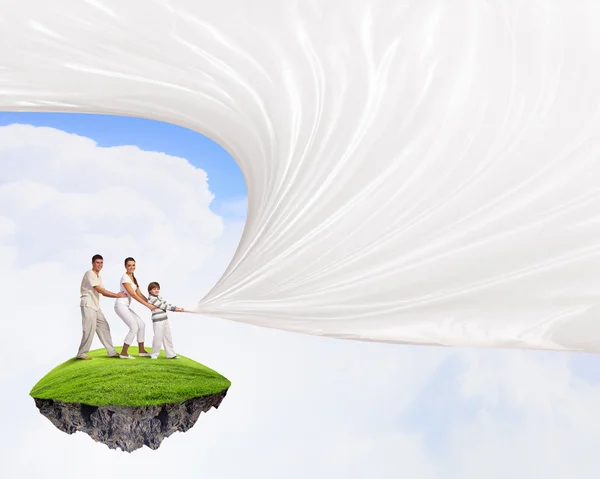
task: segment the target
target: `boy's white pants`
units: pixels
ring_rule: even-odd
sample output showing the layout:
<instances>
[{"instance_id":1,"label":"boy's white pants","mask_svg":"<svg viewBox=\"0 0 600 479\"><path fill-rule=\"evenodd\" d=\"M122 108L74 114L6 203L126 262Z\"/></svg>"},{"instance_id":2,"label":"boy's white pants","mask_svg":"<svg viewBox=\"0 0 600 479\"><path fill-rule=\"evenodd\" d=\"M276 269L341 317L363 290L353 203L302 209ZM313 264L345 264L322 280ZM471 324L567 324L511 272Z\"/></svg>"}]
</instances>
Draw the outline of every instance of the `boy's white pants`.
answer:
<instances>
[{"instance_id":1,"label":"boy's white pants","mask_svg":"<svg viewBox=\"0 0 600 479\"><path fill-rule=\"evenodd\" d=\"M152 351L151 356L158 357L162 346L164 346L165 354L168 359L176 356L174 349L169 319L164 320L153 322L154 335L152 345Z\"/></svg>"}]
</instances>

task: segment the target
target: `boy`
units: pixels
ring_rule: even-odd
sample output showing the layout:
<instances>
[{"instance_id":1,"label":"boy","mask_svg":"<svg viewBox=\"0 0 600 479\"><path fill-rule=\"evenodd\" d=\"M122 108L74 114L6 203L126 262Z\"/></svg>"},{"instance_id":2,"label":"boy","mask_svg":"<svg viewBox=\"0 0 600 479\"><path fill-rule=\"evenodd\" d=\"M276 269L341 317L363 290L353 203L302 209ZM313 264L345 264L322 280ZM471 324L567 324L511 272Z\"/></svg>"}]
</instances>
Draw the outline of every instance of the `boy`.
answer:
<instances>
[{"instance_id":1,"label":"boy","mask_svg":"<svg viewBox=\"0 0 600 479\"><path fill-rule=\"evenodd\" d=\"M184 312L183 308L176 307L166 302L159 296L160 292L160 286L158 282L151 282L148 286L148 302L157 308L152 313L152 319L154 332L154 336L152 344L152 348L151 359L157 359L163 344L167 359L179 359L174 350L170 326L167 315L167 311Z\"/></svg>"}]
</instances>

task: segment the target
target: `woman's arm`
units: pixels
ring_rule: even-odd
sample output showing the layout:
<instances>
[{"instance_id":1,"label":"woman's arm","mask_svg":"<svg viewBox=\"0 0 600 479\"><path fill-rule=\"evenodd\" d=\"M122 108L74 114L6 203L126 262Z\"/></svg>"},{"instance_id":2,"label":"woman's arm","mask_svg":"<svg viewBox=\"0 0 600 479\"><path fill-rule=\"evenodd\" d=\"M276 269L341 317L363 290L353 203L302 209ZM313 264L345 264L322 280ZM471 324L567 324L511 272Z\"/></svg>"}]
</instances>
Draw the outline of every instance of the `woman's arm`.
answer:
<instances>
[{"instance_id":1,"label":"woman's arm","mask_svg":"<svg viewBox=\"0 0 600 479\"><path fill-rule=\"evenodd\" d=\"M151 303L149 301L141 292L139 288L136 290L136 294L140 297L146 302L141 304L145 304L151 309L149 310L153 311L158 308L157 307Z\"/></svg>"},{"instance_id":2,"label":"woman's arm","mask_svg":"<svg viewBox=\"0 0 600 479\"><path fill-rule=\"evenodd\" d=\"M145 297L141 292L139 288L137 288L136 293L137 294L145 301L148 302L148 298Z\"/></svg>"},{"instance_id":3,"label":"woman's arm","mask_svg":"<svg viewBox=\"0 0 600 479\"><path fill-rule=\"evenodd\" d=\"M132 298L133 298L140 303L147 307L152 311L157 308L156 307L152 305L144 298L139 296L133 289L131 283L126 282L122 282L125 288ZM139 292L139 287L138 290Z\"/></svg>"}]
</instances>

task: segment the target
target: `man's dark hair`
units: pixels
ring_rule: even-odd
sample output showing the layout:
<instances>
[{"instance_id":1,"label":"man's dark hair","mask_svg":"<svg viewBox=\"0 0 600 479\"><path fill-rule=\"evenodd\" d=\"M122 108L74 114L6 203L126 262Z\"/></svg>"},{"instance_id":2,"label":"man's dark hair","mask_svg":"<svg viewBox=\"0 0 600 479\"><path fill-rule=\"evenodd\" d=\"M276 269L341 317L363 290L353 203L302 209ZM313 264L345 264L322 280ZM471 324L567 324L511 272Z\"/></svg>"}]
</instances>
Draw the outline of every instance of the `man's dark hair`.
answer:
<instances>
[{"instance_id":1,"label":"man's dark hair","mask_svg":"<svg viewBox=\"0 0 600 479\"><path fill-rule=\"evenodd\" d=\"M150 293L151 290L155 288L159 288L160 290L160 286L158 282L150 282L148 286L148 292Z\"/></svg>"},{"instance_id":2,"label":"man's dark hair","mask_svg":"<svg viewBox=\"0 0 600 479\"><path fill-rule=\"evenodd\" d=\"M103 257L99 254L95 254L92 258L92 262L96 261L97 260L103 260Z\"/></svg>"}]
</instances>

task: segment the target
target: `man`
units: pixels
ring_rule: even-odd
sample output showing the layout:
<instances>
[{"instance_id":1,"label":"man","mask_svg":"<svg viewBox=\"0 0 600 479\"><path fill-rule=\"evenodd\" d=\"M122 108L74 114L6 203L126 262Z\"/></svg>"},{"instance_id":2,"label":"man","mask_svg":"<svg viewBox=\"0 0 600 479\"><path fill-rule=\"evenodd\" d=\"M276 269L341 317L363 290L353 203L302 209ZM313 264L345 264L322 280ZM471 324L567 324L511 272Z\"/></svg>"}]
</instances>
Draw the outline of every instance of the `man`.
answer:
<instances>
[{"instance_id":1,"label":"man","mask_svg":"<svg viewBox=\"0 0 600 479\"><path fill-rule=\"evenodd\" d=\"M101 342L106 349L109 357L119 358L119 354L115 349L113 345L109 325L100 308L99 299L100 294L107 297L114 298L122 298L128 296L122 292L116 293L110 292L103 288L102 278L99 273L103 266L103 257L97 254L92 257L92 269L86 272L83 277L80 288L81 298L80 303L82 318L82 338L77 357L79 359L88 360L93 359L87 355L91 346L96 332Z\"/></svg>"}]
</instances>

